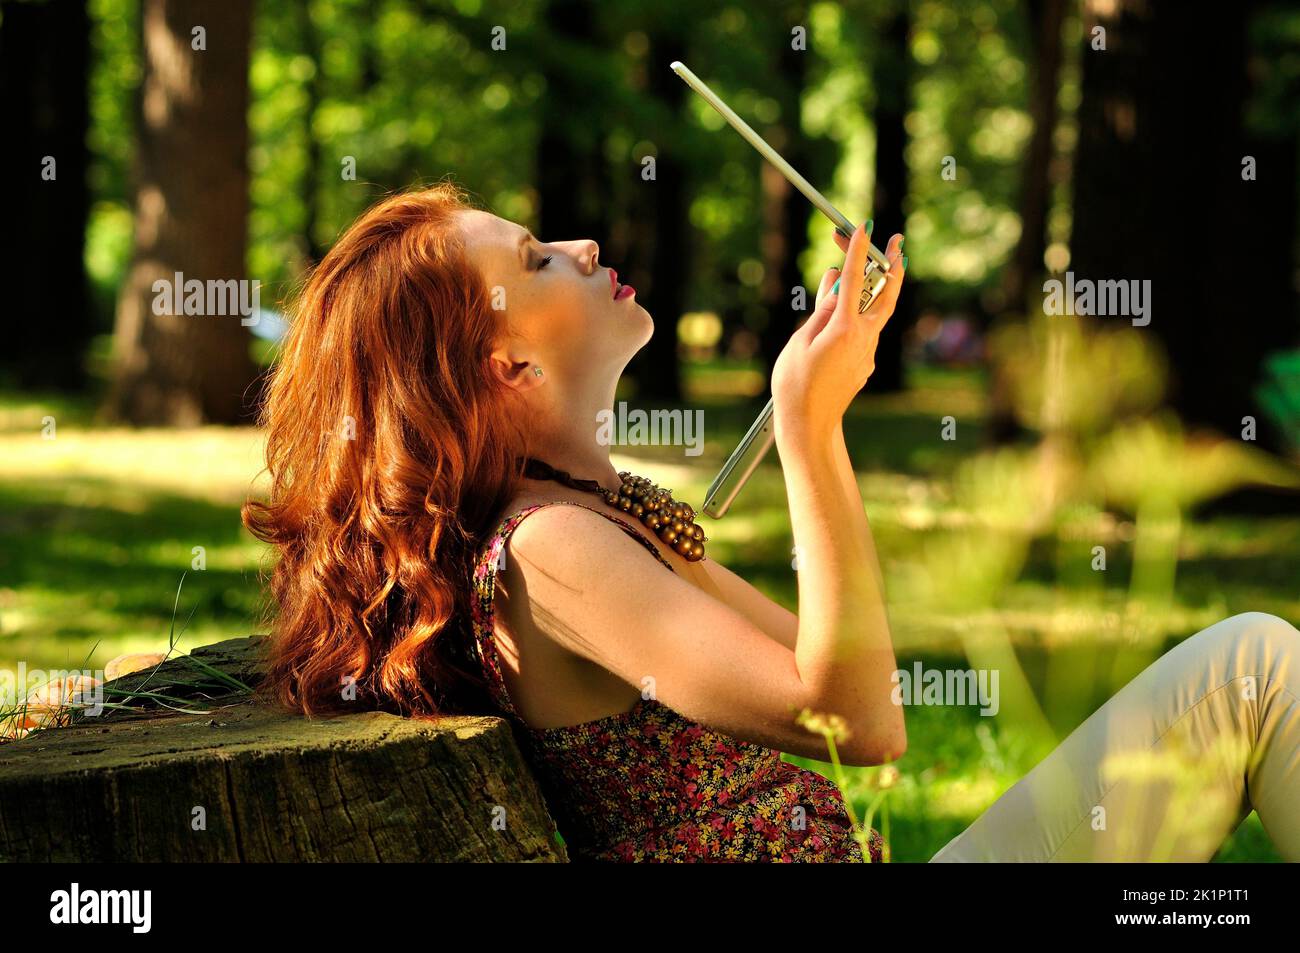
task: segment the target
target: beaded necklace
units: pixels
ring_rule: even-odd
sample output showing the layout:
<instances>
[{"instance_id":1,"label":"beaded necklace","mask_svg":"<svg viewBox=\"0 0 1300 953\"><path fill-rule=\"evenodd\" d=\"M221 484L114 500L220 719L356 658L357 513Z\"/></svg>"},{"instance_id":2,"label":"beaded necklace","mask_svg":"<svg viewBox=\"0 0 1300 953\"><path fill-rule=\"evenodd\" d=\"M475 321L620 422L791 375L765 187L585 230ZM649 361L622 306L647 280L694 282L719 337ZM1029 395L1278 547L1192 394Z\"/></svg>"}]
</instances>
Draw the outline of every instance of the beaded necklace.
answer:
<instances>
[{"instance_id":1,"label":"beaded necklace","mask_svg":"<svg viewBox=\"0 0 1300 953\"><path fill-rule=\"evenodd\" d=\"M661 540L689 562L699 561L704 555L704 544L707 540L702 527L695 523L695 513L690 505L675 500L671 495L671 489L662 489L645 478L623 471L618 474L623 483L617 492L608 490L597 481L578 479L539 460L529 457L524 460L524 475L534 479L555 481L574 489L598 494L609 505L636 517Z\"/></svg>"}]
</instances>

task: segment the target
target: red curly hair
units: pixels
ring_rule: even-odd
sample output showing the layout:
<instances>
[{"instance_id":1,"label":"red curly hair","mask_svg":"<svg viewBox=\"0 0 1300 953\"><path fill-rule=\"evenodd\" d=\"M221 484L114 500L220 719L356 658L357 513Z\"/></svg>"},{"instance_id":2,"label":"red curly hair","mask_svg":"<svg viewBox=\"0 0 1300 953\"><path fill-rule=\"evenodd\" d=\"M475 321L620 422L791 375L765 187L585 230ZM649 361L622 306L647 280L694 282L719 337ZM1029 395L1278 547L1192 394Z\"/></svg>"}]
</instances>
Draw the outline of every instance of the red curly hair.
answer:
<instances>
[{"instance_id":1,"label":"red curly hair","mask_svg":"<svg viewBox=\"0 0 1300 953\"><path fill-rule=\"evenodd\" d=\"M455 217L473 206L461 188L444 183L380 200L350 226L310 275L301 294L259 417L267 432L266 461L272 484L267 503L249 499L242 508L242 521L257 538L279 549L271 581L267 620L271 627L267 676L258 693L300 713L374 709L413 716L472 710L483 702L482 679L466 638L473 556L489 528L485 525L519 488L522 435L509 405L510 391L488 370L488 357L502 326L480 272L466 259Z\"/></svg>"}]
</instances>

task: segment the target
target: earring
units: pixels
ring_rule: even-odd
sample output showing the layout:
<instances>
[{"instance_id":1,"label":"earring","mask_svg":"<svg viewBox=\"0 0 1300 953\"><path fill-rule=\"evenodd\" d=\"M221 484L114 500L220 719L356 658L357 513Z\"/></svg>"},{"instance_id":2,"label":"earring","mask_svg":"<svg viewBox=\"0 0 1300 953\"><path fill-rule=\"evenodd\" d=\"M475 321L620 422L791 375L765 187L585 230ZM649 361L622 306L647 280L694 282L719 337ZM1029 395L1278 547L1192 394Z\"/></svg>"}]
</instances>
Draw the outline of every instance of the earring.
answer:
<instances>
[{"instance_id":1,"label":"earring","mask_svg":"<svg viewBox=\"0 0 1300 953\"><path fill-rule=\"evenodd\" d=\"M533 371L536 377L541 377L543 374L543 369L539 366L535 366Z\"/></svg>"}]
</instances>

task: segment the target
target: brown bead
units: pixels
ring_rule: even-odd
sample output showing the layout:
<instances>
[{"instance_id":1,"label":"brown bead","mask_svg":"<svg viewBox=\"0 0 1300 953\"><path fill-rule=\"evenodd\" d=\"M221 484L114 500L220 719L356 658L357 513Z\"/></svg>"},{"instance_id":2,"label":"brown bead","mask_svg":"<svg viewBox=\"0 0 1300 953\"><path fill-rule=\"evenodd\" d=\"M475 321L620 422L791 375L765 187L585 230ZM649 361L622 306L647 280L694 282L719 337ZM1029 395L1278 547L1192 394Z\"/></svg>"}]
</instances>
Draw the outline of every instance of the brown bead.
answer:
<instances>
[{"instance_id":1,"label":"brown bead","mask_svg":"<svg viewBox=\"0 0 1300 953\"><path fill-rule=\"evenodd\" d=\"M595 493L609 505L633 516L687 561L694 562L703 558L705 535L701 526L695 524L696 512L690 505L673 499L671 488L662 488L647 478L627 471L619 471L621 485L616 491L600 487L592 481L575 481L563 472L553 470L538 478L553 479L565 485Z\"/></svg>"}]
</instances>

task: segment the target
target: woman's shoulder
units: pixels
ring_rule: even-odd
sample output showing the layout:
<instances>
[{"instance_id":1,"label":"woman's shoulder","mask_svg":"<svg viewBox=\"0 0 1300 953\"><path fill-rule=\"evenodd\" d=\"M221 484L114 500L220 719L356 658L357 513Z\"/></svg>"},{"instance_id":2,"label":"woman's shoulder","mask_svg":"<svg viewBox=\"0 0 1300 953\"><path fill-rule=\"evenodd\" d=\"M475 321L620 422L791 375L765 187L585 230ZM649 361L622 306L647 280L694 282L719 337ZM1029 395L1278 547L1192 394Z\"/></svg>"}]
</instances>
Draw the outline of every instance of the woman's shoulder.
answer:
<instances>
[{"instance_id":1,"label":"woman's shoulder","mask_svg":"<svg viewBox=\"0 0 1300 953\"><path fill-rule=\"evenodd\" d=\"M512 522L517 523L526 515L541 508L555 509L547 504L564 501L560 498L526 488L520 490L513 495L493 513L486 524L485 540L491 542L508 530L509 526Z\"/></svg>"},{"instance_id":2,"label":"woman's shoulder","mask_svg":"<svg viewBox=\"0 0 1300 953\"><path fill-rule=\"evenodd\" d=\"M504 507L493 540L504 538L501 545L522 546L533 551L539 559L545 559L547 552L563 558L556 548L547 544L556 539L581 539L584 549L604 554L627 543L625 537L630 537L651 553L671 571L677 572L655 543L626 520L622 514L611 512L599 498L591 501L521 494Z\"/></svg>"}]
</instances>

